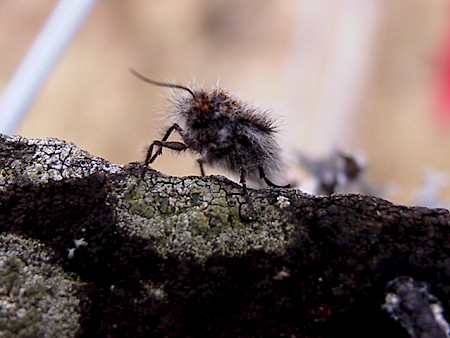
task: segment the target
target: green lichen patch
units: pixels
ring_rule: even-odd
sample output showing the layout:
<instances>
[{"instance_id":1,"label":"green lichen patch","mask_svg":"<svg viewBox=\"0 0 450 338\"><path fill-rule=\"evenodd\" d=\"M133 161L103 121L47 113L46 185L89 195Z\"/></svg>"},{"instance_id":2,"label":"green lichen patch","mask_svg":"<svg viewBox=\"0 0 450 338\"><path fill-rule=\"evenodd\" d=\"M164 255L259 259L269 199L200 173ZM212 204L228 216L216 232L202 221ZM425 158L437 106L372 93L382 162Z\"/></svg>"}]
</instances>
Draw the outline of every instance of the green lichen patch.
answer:
<instances>
[{"instance_id":1,"label":"green lichen patch","mask_svg":"<svg viewBox=\"0 0 450 338\"><path fill-rule=\"evenodd\" d=\"M77 283L72 277L67 275L61 268L51 264L42 244L32 240L26 239L10 234L1 234L0 239L0 337L74 337L79 329L78 324L79 315L78 311L79 303L74 290Z\"/></svg>"},{"instance_id":2,"label":"green lichen patch","mask_svg":"<svg viewBox=\"0 0 450 338\"><path fill-rule=\"evenodd\" d=\"M246 202L240 186L230 185L228 179L221 177L167 177L151 172L133 191L127 198L121 200L117 216L120 226L132 234L149 240L153 248L163 257L173 256L195 258L199 263L204 262L213 255L242 256L252 249L263 249L270 252L282 249L289 240L288 234L294 228L285 229L278 220L282 211L279 206L273 206L272 201L260 197L260 193L256 191L251 192L251 197L254 201L254 219L249 222L243 221L241 208ZM119 195L123 192L115 189L114 193ZM205 184L206 178L209 184Z\"/></svg>"}]
</instances>

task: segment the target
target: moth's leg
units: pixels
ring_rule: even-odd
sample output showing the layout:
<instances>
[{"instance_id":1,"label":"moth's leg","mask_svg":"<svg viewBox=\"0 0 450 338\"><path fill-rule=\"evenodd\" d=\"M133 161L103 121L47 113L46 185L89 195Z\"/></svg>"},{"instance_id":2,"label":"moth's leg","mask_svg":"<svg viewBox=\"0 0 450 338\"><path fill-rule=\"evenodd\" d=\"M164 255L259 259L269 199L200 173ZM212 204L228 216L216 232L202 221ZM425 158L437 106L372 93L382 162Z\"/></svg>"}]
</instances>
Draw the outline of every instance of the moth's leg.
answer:
<instances>
[{"instance_id":1,"label":"moth's leg","mask_svg":"<svg viewBox=\"0 0 450 338\"><path fill-rule=\"evenodd\" d=\"M205 162L201 159L198 159L197 161L200 169L201 175L201 176L205 176L204 163Z\"/></svg>"},{"instance_id":2,"label":"moth's leg","mask_svg":"<svg viewBox=\"0 0 450 338\"><path fill-rule=\"evenodd\" d=\"M247 201L247 203L249 199L248 194L246 183L246 171L242 168L241 167L240 174L240 183L242 186L244 195Z\"/></svg>"},{"instance_id":3,"label":"moth's leg","mask_svg":"<svg viewBox=\"0 0 450 338\"><path fill-rule=\"evenodd\" d=\"M161 152L159 149L166 148L173 150L179 151L183 151L187 149L188 148L185 144L180 142L162 141L154 140L156 141L153 141L148 150L146 158L144 167L142 169L141 175L139 181L136 183L139 184L142 179L143 179L148 168L148 164L153 162L156 157L158 153L158 151ZM157 153L156 154L152 156L154 146L158 147L158 149Z\"/></svg>"},{"instance_id":4,"label":"moth's leg","mask_svg":"<svg viewBox=\"0 0 450 338\"><path fill-rule=\"evenodd\" d=\"M270 187L285 188L289 188L290 186L290 184L289 184L282 186L277 185L273 183L273 182L268 179L262 167L263 166L259 166L259 172L260 178L264 180L266 184Z\"/></svg>"},{"instance_id":5,"label":"moth's leg","mask_svg":"<svg viewBox=\"0 0 450 338\"><path fill-rule=\"evenodd\" d=\"M162 154L162 149L166 148L178 151L183 151L187 149L187 145L181 142L168 142L167 140L173 131L177 131L183 137L183 130L178 124L174 123L166 132L164 136L161 141L157 140L153 141L147 150L147 154L138 181L134 184L128 189L126 194L129 195L140 183L143 179L147 171L148 167L150 163L154 162L157 157ZM159 148L153 153L155 147Z\"/></svg>"},{"instance_id":6,"label":"moth's leg","mask_svg":"<svg viewBox=\"0 0 450 338\"><path fill-rule=\"evenodd\" d=\"M162 148L167 148L173 150L179 151L183 151L187 149L187 145L181 142L171 141L162 141L154 140L148 149L146 159L144 164L146 166L151 163L153 163L157 156L162 153ZM157 152L152 156L153 153L153 149L156 145L158 148Z\"/></svg>"},{"instance_id":7,"label":"moth's leg","mask_svg":"<svg viewBox=\"0 0 450 338\"><path fill-rule=\"evenodd\" d=\"M159 146L157 151L153 155L153 145L154 147L156 141L154 141L151 146L150 146L146 156L145 165L149 165L148 164L153 162L157 157L158 156L162 154L162 150L164 146ZM174 123L166 132L164 136L161 141L161 142L165 142L169 137L174 130L178 132L178 133L182 138L183 134L183 131L181 127L176 123Z\"/></svg>"},{"instance_id":8,"label":"moth's leg","mask_svg":"<svg viewBox=\"0 0 450 338\"><path fill-rule=\"evenodd\" d=\"M241 204L239 208L239 214L242 220L246 222L252 221L254 217L255 213L253 202L251 199L247 189L246 181L247 173L245 169L241 167L240 172L240 181L239 181L242 186L244 197L246 202L245 204Z\"/></svg>"}]
</instances>

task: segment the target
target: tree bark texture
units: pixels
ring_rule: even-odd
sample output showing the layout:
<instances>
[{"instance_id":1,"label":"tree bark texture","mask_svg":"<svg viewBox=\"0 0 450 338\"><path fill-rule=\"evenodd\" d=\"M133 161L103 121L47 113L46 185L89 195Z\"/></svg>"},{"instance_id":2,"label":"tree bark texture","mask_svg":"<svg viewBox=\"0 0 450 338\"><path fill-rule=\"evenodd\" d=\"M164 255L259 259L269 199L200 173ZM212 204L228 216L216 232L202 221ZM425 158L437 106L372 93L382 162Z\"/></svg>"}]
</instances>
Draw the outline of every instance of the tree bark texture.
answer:
<instances>
[{"instance_id":1,"label":"tree bark texture","mask_svg":"<svg viewBox=\"0 0 450 338\"><path fill-rule=\"evenodd\" d=\"M359 337L447 337L445 324L450 317L450 216L448 210L397 205L376 197L353 194L339 194L323 197L306 194L296 189L278 189L248 190L253 206L249 207L239 185L221 176L190 177L169 177L149 168L143 180L138 182L143 164L117 165L93 156L69 143L50 138L37 140L1 135L0 141L0 336L10 337L31 335L97 337ZM423 282L433 301L444 310L441 318L433 311L408 311L411 306L430 306L430 301L407 303L406 321L386 310L387 294L391 305L397 306L402 298L410 299L400 281L392 292L392 280Z\"/></svg>"}]
</instances>

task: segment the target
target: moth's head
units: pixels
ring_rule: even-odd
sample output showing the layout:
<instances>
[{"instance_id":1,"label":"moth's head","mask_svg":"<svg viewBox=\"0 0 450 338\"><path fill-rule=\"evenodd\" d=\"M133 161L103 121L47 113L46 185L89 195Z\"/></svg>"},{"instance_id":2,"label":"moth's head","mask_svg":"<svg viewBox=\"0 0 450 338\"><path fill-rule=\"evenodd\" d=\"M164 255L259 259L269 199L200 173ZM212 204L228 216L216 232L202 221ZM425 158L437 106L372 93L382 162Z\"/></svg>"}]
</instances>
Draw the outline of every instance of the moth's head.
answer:
<instances>
[{"instance_id":1,"label":"moth's head","mask_svg":"<svg viewBox=\"0 0 450 338\"><path fill-rule=\"evenodd\" d=\"M184 91L189 95L180 95L176 93L171 101L175 104L175 108L172 112L174 119L195 126L207 127L210 123L225 123L231 113L239 109L239 105L238 101L234 100L227 91L219 87L217 87L209 91L199 89L194 90L188 87L176 84L160 82L148 78L130 68L131 73L141 80L156 86L165 87Z\"/></svg>"}]
</instances>

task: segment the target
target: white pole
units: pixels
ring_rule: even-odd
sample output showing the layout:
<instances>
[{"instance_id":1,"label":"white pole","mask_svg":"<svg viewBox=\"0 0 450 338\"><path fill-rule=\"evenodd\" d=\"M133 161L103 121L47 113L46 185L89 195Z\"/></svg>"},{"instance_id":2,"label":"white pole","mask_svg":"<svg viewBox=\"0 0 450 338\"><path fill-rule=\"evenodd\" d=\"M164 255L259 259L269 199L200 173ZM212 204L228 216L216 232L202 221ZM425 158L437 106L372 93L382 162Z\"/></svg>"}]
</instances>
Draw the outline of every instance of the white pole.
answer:
<instances>
[{"instance_id":1,"label":"white pole","mask_svg":"<svg viewBox=\"0 0 450 338\"><path fill-rule=\"evenodd\" d=\"M49 17L47 21L34 41L18 68L16 72L2 93L0 100L0 133L4 133L8 134L13 133L17 125L25 112L35 97L50 71L69 42L74 35L95 2L95 0L60 0Z\"/></svg>"},{"instance_id":2,"label":"white pole","mask_svg":"<svg viewBox=\"0 0 450 338\"><path fill-rule=\"evenodd\" d=\"M306 155L327 156L337 149L354 152L358 146L354 144L357 130L356 122L359 116L359 110L372 69L377 39L385 2L381 0L316 0L312 1L304 0L299 7L299 16L286 71L286 101L290 107L286 121L287 129L287 140Z\"/></svg>"}]
</instances>

